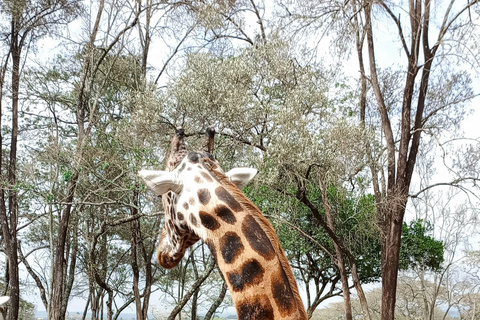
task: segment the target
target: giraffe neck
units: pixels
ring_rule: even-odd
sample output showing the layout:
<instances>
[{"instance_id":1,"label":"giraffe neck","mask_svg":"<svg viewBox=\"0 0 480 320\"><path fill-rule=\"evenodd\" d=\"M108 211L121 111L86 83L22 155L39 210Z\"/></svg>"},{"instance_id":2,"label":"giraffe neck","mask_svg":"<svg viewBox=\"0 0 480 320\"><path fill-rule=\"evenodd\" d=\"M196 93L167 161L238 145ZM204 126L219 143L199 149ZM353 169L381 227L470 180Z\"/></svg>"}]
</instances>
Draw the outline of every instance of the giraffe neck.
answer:
<instances>
[{"instance_id":1,"label":"giraffe neck","mask_svg":"<svg viewBox=\"0 0 480 320\"><path fill-rule=\"evenodd\" d=\"M267 244L259 241L267 240L266 232L262 230L261 225L250 215L246 214L239 222L241 223L243 236L237 231L228 230L206 240L211 250L215 254L218 266L228 285L234 303L236 307L239 319L245 320L250 319L266 320L271 319L307 319L303 304L299 295L297 285L289 265L284 263L284 253L274 246L271 242ZM260 237L256 238L259 233Z\"/></svg>"},{"instance_id":2,"label":"giraffe neck","mask_svg":"<svg viewBox=\"0 0 480 320\"><path fill-rule=\"evenodd\" d=\"M217 198L213 203L200 208L199 216L202 224L206 229L204 240L216 257L217 263L228 285L240 319L264 320L273 319L308 319L290 266L273 228L268 220L263 216L258 208L239 190L228 182L223 181L222 187L217 187L213 192Z\"/></svg>"}]
</instances>

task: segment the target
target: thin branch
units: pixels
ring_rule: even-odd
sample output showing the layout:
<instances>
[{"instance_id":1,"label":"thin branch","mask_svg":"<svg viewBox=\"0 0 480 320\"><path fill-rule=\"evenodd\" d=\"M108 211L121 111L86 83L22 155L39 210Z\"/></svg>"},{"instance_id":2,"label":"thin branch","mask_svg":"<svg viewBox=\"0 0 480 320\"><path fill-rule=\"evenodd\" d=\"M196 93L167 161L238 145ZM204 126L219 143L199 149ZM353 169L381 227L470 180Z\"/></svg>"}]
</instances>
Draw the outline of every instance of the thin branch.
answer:
<instances>
[{"instance_id":1,"label":"thin branch","mask_svg":"<svg viewBox=\"0 0 480 320\"><path fill-rule=\"evenodd\" d=\"M206 268L204 272L191 286L191 287L188 292L187 291L181 300L180 300L172 311L167 320L173 320L182 309L192 296L209 276L213 270L216 264L214 259L210 259L210 261Z\"/></svg>"},{"instance_id":2,"label":"thin branch","mask_svg":"<svg viewBox=\"0 0 480 320\"><path fill-rule=\"evenodd\" d=\"M371 82L374 91L382 121L382 127L387 144L388 156L388 181L387 179L388 187L388 193L393 192L395 180L395 153L396 155L394 138L392 128L384 98L380 87L377 72L373 36L371 14L372 4L368 4L365 9L366 21L365 27L366 27L368 51L369 62L370 66Z\"/></svg>"},{"instance_id":3,"label":"thin branch","mask_svg":"<svg viewBox=\"0 0 480 320\"><path fill-rule=\"evenodd\" d=\"M384 8L397 25L399 36L402 43L403 48L408 58L411 54L409 51L404 37L403 32L399 18L397 18L391 10L386 4L384 1L381 1L380 3Z\"/></svg>"},{"instance_id":4,"label":"thin branch","mask_svg":"<svg viewBox=\"0 0 480 320\"><path fill-rule=\"evenodd\" d=\"M161 76L169 63L177 53L179 50L179 49L190 33L193 31L194 27L195 26L193 26L189 28L184 36L180 41L176 47L174 51L169 57L164 64L157 77L154 83L157 84L158 81Z\"/></svg>"},{"instance_id":5,"label":"thin branch","mask_svg":"<svg viewBox=\"0 0 480 320\"><path fill-rule=\"evenodd\" d=\"M249 0L252 5L256 16L258 20L257 22L260 26L261 33L262 37L263 43L265 46L267 44L267 40L264 27L262 20L262 19L255 3L253 0Z\"/></svg>"},{"instance_id":6,"label":"thin branch","mask_svg":"<svg viewBox=\"0 0 480 320\"><path fill-rule=\"evenodd\" d=\"M225 14L222 14L227 20L228 21L232 23L235 27L235 28L246 38L242 40L244 40L251 44L252 46L254 43L254 41L250 39L250 38L240 26L229 16Z\"/></svg>"},{"instance_id":7,"label":"thin branch","mask_svg":"<svg viewBox=\"0 0 480 320\"><path fill-rule=\"evenodd\" d=\"M27 258L23 254L21 247L21 243L19 240L18 249L19 258L25 266L29 274L31 275L40 291L40 296L43 304L46 310L48 310L48 302L46 296L46 291L42 283L40 278L33 269L28 262Z\"/></svg>"},{"instance_id":8,"label":"thin branch","mask_svg":"<svg viewBox=\"0 0 480 320\"><path fill-rule=\"evenodd\" d=\"M232 135L225 133L216 133L219 135L227 137L240 142L244 144L252 146L264 151L268 150L262 145L257 144L241 138L240 137L236 137Z\"/></svg>"},{"instance_id":9,"label":"thin branch","mask_svg":"<svg viewBox=\"0 0 480 320\"><path fill-rule=\"evenodd\" d=\"M461 188L463 191L467 191L460 183L470 181L474 182L472 183L480 182L480 178L472 177L462 177L464 178L459 178L454 180L450 182L441 182L430 185L424 188L413 194L410 194L409 197L414 198L416 198L421 194L426 191L435 187L442 186L449 186ZM475 195L472 191L468 191L469 192L474 194ZM476 196L478 198L480 198L477 194Z\"/></svg>"},{"instance_id":10,"label":"thin branch","mask_svg":"<svg viewBox=\"0 0 480 320\"><path fill-rule=\"evenodd\" d=\"M288 225L293 228L303 236L314 243L316 245L329 256L334 263L337 264L337 261L334 255L327 249L315 239L313 237L306 233L300 228L294 224L282 218L275 215L264 215L266 216L273 219L280 221Z\"/></svg>"}]
</instances>

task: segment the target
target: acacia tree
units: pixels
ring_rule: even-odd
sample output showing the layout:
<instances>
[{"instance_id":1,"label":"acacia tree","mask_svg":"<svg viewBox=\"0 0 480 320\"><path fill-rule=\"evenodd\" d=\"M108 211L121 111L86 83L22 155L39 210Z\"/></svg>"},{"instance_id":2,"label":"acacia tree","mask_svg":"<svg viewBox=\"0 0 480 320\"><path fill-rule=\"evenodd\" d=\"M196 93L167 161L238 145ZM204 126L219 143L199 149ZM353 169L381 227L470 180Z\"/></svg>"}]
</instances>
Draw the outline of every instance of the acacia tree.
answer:
<instances>
[{"instance_id":1,"label":"acacia tree","mask_svg":"<svg viewBox=\"0 0 480 320\"><path fill-rule=\"evenodd\" d=\"M384 10L398 28L398 34L407 62L404 88L402 96L401 114L398 145L395 139L392 116L388 109L378 76L372 18L373 3L367 2L364 6L365 22L363 30L366 34L371 85L374 92L380 117L387 150L387 168L386 189L381 189L377 172L372 172L378 212L377 218L382 234L382 319L394 319L397 277L399 265L400 244L404 217L422 134L426 130L437 113L445 112L452 105L461 103L463 99L471 97L471 93L459 101L454 98L449 101L442 101L438 104L427 98L431 76L441 44L445 41L448 33L454 33L456 28L470 19L467 14L471 7L478 4L478 0L460 6L456 11L452 10L453 0L444 13L442 24L437 32L434 45L430 44L434 30L430 24L431 20L432 4L428 1L410 1L408 8L410 28L404 29L398 16L394 13L396 9L384 2L379 3L379 9ZM463 177L468 181L473 177ZM469 32L466 27L463 32Z\"/></svg>"},{"instance_id":2,"label":"acacia tree","mask_svg":"<svg viewBox=\"0 0 480 320\"><path fill-rule=\"evenodd\" d=\"M20 299L19 294L18 244L17 233L19 214L18 210L17 169L17 153L19 130L19 103L21 64L22 53L25 59L26 52L21 52L31 45L40 37L44 36L49 28L54 28L66 23L79 11L79 1L57 0L59 1L27 1L23 2L13 1L4 1L2 11L8 15L10 24L9 29L5 34L9 43L9 47L2 73L1 88L2 92L8 57L12 56L11 83L12 118L10 148L6 184L1 189L0 214L3 236L5 241L8 260L9 284L11 300L11 306L8 313L8 319L17 319L18 317ZM3 159L0 158L0 171L3 175ZM2 138L0 134L0 144L2 144ZM0 110L0 119L2 112Z\"/></svg>"},{"instance_id":3,"label":"acacia tree","mask_svg":"<svg viewBox=\"0 0 480 320\"><path fill-rule=\"evenodd\" d=\"M124 24L117 25L114 33L112 28L103 40L105 48L98 49L96 45L99 41L99 31L103 13L106 9L104 1L99 1L92 29L87 31L89 39L78 48L79 54L68 61L64 60L57 66L45 73L43 79L37 79L38 87L33 86L28 89L40 99L34 102L44 101L48 114L31 114L25 111L31 117L34 124L45 122L47 128L54 128L46 134L47 141L41 141L38 145L47 145L47 152L57 152L46 157L46 162L51 170L48 183L51 187L51 193L34 183L28 185L29 176L21 183L35 190L47 191L44 198L46 204L50 207L48 225L50 257L51 269L49 280L42 284L41 278L31 268L27 268L39 287L42 299L52 319L63 319L65 315L76 271L76 254L78 247L78 229L70 224L80 221L74 214L77 209L81 210L81 206L76 206L75 192L82 177L80 172L86 158L86 147L99 116L104 110L99 111L99 98L105 89L105 82L116 59L106 59L108 54L119 56L123 47L119 44L127 32L135 25L139 13L134 11L121 11L122 7L116 8L124 14ZM26 22L36 21L40 27L47 27L49 22L43 15L51 10L61 12L62 6L80 4L75 2L60 1L56 2L47 1L39 4L39 11L34 10L37 3L23 2L14 2L18 7L18 14L32 15ZM72 67L66 72L60 66ZM39 93L38 88L45 88L44 92ZM41 136L36 136L34 141L41 140ZM37 170L43 174L44 167ZM49 83L54 85L52 87L44 86ZM29 38L24 38L24 46ZM14 133L17 125L12 125ZM29 261L22 259L26 265ZM41 16L44 20L37 21ZM21 3L27 7L20 7ZM2 218L2 223L7 220Z\"/></svg>"},{"instance_id":4,"label":"acacia tree","mask_svg":"<svg viewBox=\"0 0 480 320\"><path fill-rule=\"evenodd\" d=\"M457 57L472 57L464 48L468 46L475 52L479 48L473 36L478 30L475 23L478 19L478 0L459 3L455 1L439 4L428 1L411 1L396 5L386 1L352 1L347 3L332 1L316 2L300 1L301 7L287 11L299 24L300 29L310 26L318 27L320 23L334 31L334 43L345 50L350 43L344 39L353 39L361 77L360 102L360 123L370 130L371 114L381 128L380 144L367 140L365 147L377 204L377 220L382 236L382 319L394 319L395 297L402 226L422 136L426 132L438 135L450 124L449 119L458 120L461 112L452 117L445 116L457 112L454 108L475 95L469 88L469 80L451 71L447 66ZM381 24L393 30L389 39L399 43L402 72L396 75L401 82L397 95L389 95L392 76L387 76L376 51L384 39L379 36ZM452 94L439 94L440 83L456 93ZM459 181L471 181L478 178L470 175L463 175ZM367 99L370 88L373 92L373 101ZM478 67L478 63L473 59L473 65ZM382 144L386 150L377 149Z\"/></svg>"}]
</instances>

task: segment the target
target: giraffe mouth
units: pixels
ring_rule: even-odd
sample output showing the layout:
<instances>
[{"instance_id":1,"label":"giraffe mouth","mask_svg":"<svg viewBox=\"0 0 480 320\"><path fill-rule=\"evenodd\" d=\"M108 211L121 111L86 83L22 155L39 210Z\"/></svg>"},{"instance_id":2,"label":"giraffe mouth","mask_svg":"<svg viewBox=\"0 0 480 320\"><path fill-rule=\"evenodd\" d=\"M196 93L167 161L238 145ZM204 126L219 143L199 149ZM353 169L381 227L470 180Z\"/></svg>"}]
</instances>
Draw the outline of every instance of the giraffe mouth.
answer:
<instances>
[{"instance_id":1,"label":"giraffe mouth","mask_svg":"<svg viewBox=\"0 0 480 320\"><path fill-rule=\"evenodd\" d=\"M163 268L170 269L176 267L180 262L184 255L183 253L179 255L174 256L170 256L168 253L164 253L160 251L159 250L157 257L160 264Z\"/></svg>"}]
</instances>

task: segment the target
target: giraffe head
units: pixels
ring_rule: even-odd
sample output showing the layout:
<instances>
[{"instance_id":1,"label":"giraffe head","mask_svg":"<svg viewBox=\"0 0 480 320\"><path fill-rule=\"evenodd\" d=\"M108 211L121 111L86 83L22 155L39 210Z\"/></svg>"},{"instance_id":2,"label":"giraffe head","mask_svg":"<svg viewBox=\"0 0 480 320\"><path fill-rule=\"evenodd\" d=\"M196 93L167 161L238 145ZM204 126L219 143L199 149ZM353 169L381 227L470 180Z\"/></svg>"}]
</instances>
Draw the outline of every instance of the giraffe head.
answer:
<instances>
[{"instance_id":1,"label":"giraffe head","mask_svg":"<svg viewBox=\"0 0 480 320\"><path fill-rule=\"evenodd\" d=\"M222 186L222 182L218 179L218 174L227 179L240 190L256 175L257 170L250 168L235 168L225 173L223 171L210 153L204 152L188 152L173 171L143 170L138 173L150 189L158 195L161 195L165 213L165 223L162 230L157 250L158 259L161 265L166 268L171 268L176 266L185 254L185 250L201 238L205 241L208 237L208 232L215 230L217 226L216 221L209 212L214 212L222 219L228 222L235 218L232 210L239 209ZM230 201L230 207L216 204L215 198L221 198L226 201Z\"/></svg>"}]
</instances>

